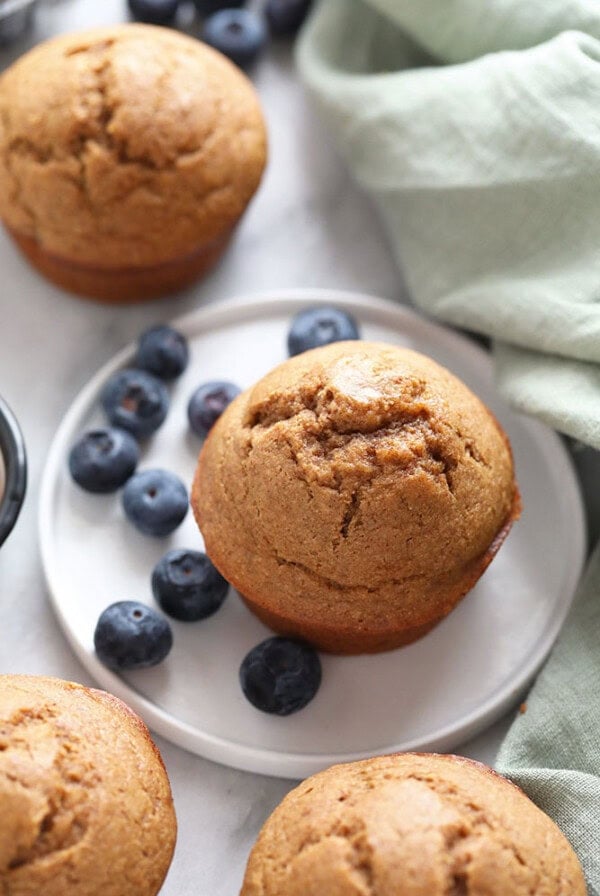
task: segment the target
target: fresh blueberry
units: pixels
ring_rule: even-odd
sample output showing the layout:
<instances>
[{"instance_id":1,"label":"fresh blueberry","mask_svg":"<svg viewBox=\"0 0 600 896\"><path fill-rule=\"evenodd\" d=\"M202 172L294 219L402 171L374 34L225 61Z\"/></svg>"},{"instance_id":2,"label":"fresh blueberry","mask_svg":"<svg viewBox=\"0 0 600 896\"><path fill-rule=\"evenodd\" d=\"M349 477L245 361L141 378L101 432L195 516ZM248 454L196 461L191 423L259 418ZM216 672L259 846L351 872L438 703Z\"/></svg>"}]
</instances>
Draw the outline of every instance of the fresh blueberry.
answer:
<instances>
[{"instance_id":1,"label":"fresh blueberry","mask_svg":"<svg viewBox=\"0 0 600 896\"><path fill-rule=\"evenodd\" d=\"M357 324L353 317L345 312L333 307L317 307L305 309L294 317L288 335L288 352L291 357L307 350L339 341L360 339Z\"/></svg>"},{"instance_id":2,"label":"fresh blueberry","mask_svg":"<svg viewBox=\"0 0 600 896\"><path fill-rule=\"evenodd\" d=\"M146 535L161 537L169 535L181 524L188 510L188 495L185 487L179 478L169 471L157 469L139 471L129 479L123 491L123 506L126 516L139 531Z\"/></svg>"},{"instance_id":3,"label":"fresh blueberry","mask_svg":"<svg viewBox=\"0 0 600 896\"><path fill-rule=\"evenodd\" d=\"M312 0L266 0L265 13L271 33L276 36L291 36L297 32L303 23L312 5Z\"/></svg>"},{"instance_id":4,"label":"fresh blueberry","mask_svg":"<svg viewBox=\"0 0 600 896\"><path fill-rule=\"evenodd\" d=\"M100 428L86 432L74 445L70 451L68 463L72 478L81 488L94 493L109 493L115 491L123 485L133 473L139 460L139 446L133 437L126 431L116 428Z\"/></svg>"},{"instance_id":5,"label":"fresh blueberry","mask_svg":"<svg viewBox=\"0 0 600 896\"><path fill-rule=\"evenodd\" d=\"M227 56L240 67L245 67L254 62L265 45L267 40L267 29L262 19L256 14L245 9L224 9L209 16L205 22L202 36L204 41Z\"/></svg>"},{"instance_id":6,"label":"fresh blueberry","mask_svg":"<svg viewBox=\"0 0 600 896\"><path fill-rule=\"evenodd\" d=\"M229 585L216 569L206 554L193 550L175 549L164 555L154 568L151 579L153 595L163 610L172 617L182 621L194 621L206 618L218 610L226 597Z\"/></svg>"},{"instance_id":7,"label":"fresh blueberry","mask_svg":"<svg viewBox=\"0 0 600 896\"><path fill-rule=\"evenodd\" d=\"M307 644L281 637L271 637L261 643L250 651L242 662L239 674L241 686L245 696L253 706L264 712L282 716L286 716L303 708L311 701L317 692L321 682L321 665L317 652Z\"/></svg>"},{"instance_id":8,"label":"fresh blueberry","mask_svg":"<svg viewBox=\"0 0 600 896\"><path fill-rule=\"evenodd\" d=\"M138 21L151 24L162 25L166 25L172 22L175 18L180 4L180 0L128 0L128 4L132 17Z\"/></svg>"},{"instance_id":9,"label":"fresh blueberry","mask_svg":"<svg viewBox=\"0 0 600 896\"><path fill-rule=\"evenodd\" d=\"M189 358L189 353L187 341L183 335L171 327L164 325L159 325L146 330L140 337L135 361L136 367L146 370L164 380L171 380L180 376L187 366Z\"/></svg>"},{"instance_id":10,"label":"fresh blueberry","mask_svg":"<svg viewBox=\"0 0 600 896\"><path fill-rule=\"evenodd\" d=\"M204 16L210 15L220 10L226 9L239 8L245 6L245 0L194 0L194 3L199 13Z\"/></svg>"},{"instance_id":11,"label":"fresh blueberry","mask_svg":"<svg viewBox=\"0 0 600 896\"><path fill-rule=\"evenodd\" d=\"M169 395L163 382L148 372L132 368L125 368L112 375L106 384L101 395L101 403L110 422L115 426L125 429L137 438L147 437L158 429L166 417L169 406Z\"/></svg>"},{"instance_id":12,"label":"fresh blueberry","mask_svg":"<svg viewBox=\"0 0 600 896\"><path fill-rule=\"evenodd\" d=\"M104 665L115 671L153 666L165 659L172 647L173 637L169 622L154 609L136 601L119 601L107 607L99 617L94 634L94 643L97 656Z\"/></svg>"},{"instance_id":13,"label":"fresh blueberry","mask_svg":"<svg viewBox=\"0 0 600 896\"><path fill-rule=\"evenodd\" d=\"M204 439L211 428L229 404L241 391L237 385L226 381L210 381L199 386L192 395L189 401L187 410L189 423L194 433Z\"/></svg>"}]
</instances>

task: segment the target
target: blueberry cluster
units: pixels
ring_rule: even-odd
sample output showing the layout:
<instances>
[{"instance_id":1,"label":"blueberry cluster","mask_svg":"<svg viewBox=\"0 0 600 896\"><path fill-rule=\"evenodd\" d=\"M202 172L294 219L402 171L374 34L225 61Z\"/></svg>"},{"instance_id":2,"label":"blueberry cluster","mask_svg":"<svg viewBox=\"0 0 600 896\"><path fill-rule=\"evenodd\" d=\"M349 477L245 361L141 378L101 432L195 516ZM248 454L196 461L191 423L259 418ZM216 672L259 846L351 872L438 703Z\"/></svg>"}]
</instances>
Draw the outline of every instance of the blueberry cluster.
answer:
<instances>
[{"instance_id":1,"label":"blueberry cluster","mask_svg":"<svg viewBox=\"0 0 600 896\"><path fill-rule=\"evenodd\" d=\"M170 403L167 382L177 379L188 366L189 350L186 338L170 326L156 326L145 331L140 337L132 366L119 370L109 378L100 395L100 402L110 425L88 431L79 438L70 451L68 465L73 480L86 491L97 494L112 493L123 487L122 504L125 516L144 536L167 537L181 524L188 510L188 494L183 482L171 471L160 469L136 470L140 457L139 441L152 436L166 419ZM108 606L98 620L94 635L95 652L102 663L115 671L148 667L160 663L172 649L173 637L169 621L153 608L137 601L119 601ZM228 584L204 553L188 550L172 550L162 557L152 573L152 591L157 602L167 615L182 621L200 620L216 612L226 597ZM189 424L195 433L204 438L220 414L240 390L235 384L219 381L201 384L190 398L188 409Z\"/></svg>"},{"instance_id":2,"label":"blueberry cluster","mask_svg":"<svg viewBox=\"0 0 600 896\"><path fill-rule=\"evenodd\" d=\"M101 393L100 402L110 425L88 431L74 444L69 455L68 464L72 478L82 488L93 493L111 493L124 486L122 501L125 514L138 530L149 536L163 537L174 531L187 514L188 496L184 485L174 474L164 470L147 470L135 473L140 457L139 441L148 438L162 425L168 413L170 400L166 382L179 377L188 364L189 352L185 337L169 326L157 326L145 331L140 338L133 366L119 370L110 377Z\"/></svg>"},{"instance_id":3,"label":"blueberry cluster","mask_svg":"<svg viewBox=\"0 0 600 896\"><path fill-rule=\"evenodd\" d=\"M198 12L204 18L201 34L203 40L224 54L241 67L247 67L254 62L267 45L269 36L286 37L294 35L303 23L312 5L312 0L265 0L262 14L246 8L244 0L192 0ZM174 25L183 0L127 0L132 17L139 21L159 25Z\"/></svg>"},{"instance_id":4,"label":"blueberry cluster","mask_svg":"<svg viewBox=\"0 0 600 896\"><path fill-rule=\"evenodd\" d=\"M173 635L169 621L151 606L135 601L119 601L106 608L98 619L94 634L94 643L97 656L104 665L115 671L144 668L156 665L166 658L173 644ZM155 599L163 611L172 618L185 622L198 621L211 615L219 609L226 597L229 585L204 553L191 550L174 549L164 555L155 566L151 578L151 587Z\"/></svg>"},{"instance_id":5,"label":"blueberry cluster","mask_svg":"<svg viewBox=\"0 0 600 896\"><path fill-rule=\"evenodd\" d=\"M107 382L101 394L101 404L112 426L88 431L73 447L68 458L71 476L82 488L94 493L109 493L123 487L123 507L126 516L141 533L162 538L174 531L184 518L188 507L187 490L177 476L166 470L152 469L135 472L140 453L137 439L147 438L163 424L169 408L169 394L164 381L174 381L186 368L190 355L185 337L169 326L158 326L146 331L140 338L134 366L117 371ZM271 637L250 650L240 665L239 678L243 693L252 705L266 713L285 716L302 709L313 699L321 683L321 665L317 652L307 644L282 637ZM119 601L106 608L97 622L93 642L100 662L116 671L149 667L160 663L170 652L174 639L169 621L158 610L137 601ZM230 587L205 553L189 549L173 549L164 554L151 573L151 591L156 602L166 615L181 622L195 622L209 617L221 607ZM287 344L289 356L341 340L359 338L358 326L350 314L329 306L319 306L301 310L294 318L288 332ZM190 429L203 440L225 409L242 390L234 383L219 380L202 383L189 398L187 412Z\"/></svg>"}]
</instances>

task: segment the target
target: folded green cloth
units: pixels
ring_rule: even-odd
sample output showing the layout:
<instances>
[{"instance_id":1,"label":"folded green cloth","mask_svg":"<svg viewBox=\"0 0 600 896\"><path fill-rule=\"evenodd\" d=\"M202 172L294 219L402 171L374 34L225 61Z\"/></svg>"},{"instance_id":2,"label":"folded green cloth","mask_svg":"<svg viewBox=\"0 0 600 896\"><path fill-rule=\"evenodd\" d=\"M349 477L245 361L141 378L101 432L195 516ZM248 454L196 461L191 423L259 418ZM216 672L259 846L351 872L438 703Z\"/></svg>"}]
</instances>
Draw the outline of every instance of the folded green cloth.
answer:
<instances>
[{"instance_id":1,"label":"folded green cloth","mask_svg":"<svg viewBox=\"0 0 600 896\"><path fill-rule=\"evenodd\" d=\"M434 316L494 338L499 388L513 405L600 449L600 2L592 0L323 0L300 42L298 59L303 76L322 106L356 179L372 194L381 211L415 303Z\"/></svg>"},{"instance_id":2,"label":"folded green cloth","mask_svg":"<svg viewBox=\"0 0 600 896\"><path fill-rule=\"evenodd\" d=\"M580 587L575 609L527 700L525 713L518 716L502 746L496 762L496 768L515 782L558 823L573 845L585 870L590 894L600 894L600 739L600 693L599 680L600 610L599 604L600 546L595 551Z\"/></svg>"},{"instance_id":3,"label":"folded green cloth","mask_svg":"<svg viewBox=\"0 0 600 896\"><path fill-rule=\"evenodd\" d=\"M415 303L429 314L493 338L498 386L510 403L588 444L600 449L600 1L594 0L321 0L298 45L299 70L318 102L357 181L374 197L383 217ZM582 860L591 896L600 896L600 590L600 545L592 559L567 626L498 755L498 768L518 783L564 830Z\"/></svg>"}]
</instances>

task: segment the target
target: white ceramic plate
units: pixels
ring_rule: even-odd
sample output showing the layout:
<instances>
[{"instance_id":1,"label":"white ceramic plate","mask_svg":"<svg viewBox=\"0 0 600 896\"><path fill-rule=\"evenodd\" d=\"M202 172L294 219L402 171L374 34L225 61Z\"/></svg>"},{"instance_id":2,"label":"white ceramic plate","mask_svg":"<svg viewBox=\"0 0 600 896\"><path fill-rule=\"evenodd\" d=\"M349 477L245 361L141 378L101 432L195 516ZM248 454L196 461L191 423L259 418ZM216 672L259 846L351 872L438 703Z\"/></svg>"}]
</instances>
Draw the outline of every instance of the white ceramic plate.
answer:
<instances>
[{"instance_id":1,"label":"white ceramic plate","mask_svg":"<svg viewBox=\"0 0 600 896\"><path fill-rule=\"evenodd\" d=\"M415 348L447 366L475 390L499 417L512 442L525 511L491 566L466 600L427 637L406 648L384 654L351 658L323 656L323 683L315 699L302 711L285 719L262 714L245 701L238 683L238 668L247 651L269 634L232 592L216 615L198 623L172 623L175 641L171 654L161 666L118 676L99 664L93 650L93 631L100 612L113 601L130 598L151 603L150 572L163 553L174 546L201 548L202 542L191 513L170 539L144 538L123 518L119 496L86 495L71 482L66 463L69 448L79 433L102 419L96 401L108 376L132 359L132 345L99 371L74 401L53 441L43 480L39 521L43 562L55 610L74 651L100 685L127 701L155 731L186 749L216 761L250 771L286 777L303 777L334 763L383 752L406 750L449 750L488 725L518 699L546 657L567 614L583 564L585 539L583 512L575 476L562 443L549 428L511 412L495 392L490 357L470 341L388 302L357 294L306 290L261 295L202 309L174 322L190 339L192 362L172 391L172 406L166 422L144 451L141 466L164 466L191 483L200 443L187 429L186 404L193 389L207 379L229 379L246 387L286 357L285 337L293 314L310 304L333 303L358 317L364 337Z\"/></svg>"}]
</instances>

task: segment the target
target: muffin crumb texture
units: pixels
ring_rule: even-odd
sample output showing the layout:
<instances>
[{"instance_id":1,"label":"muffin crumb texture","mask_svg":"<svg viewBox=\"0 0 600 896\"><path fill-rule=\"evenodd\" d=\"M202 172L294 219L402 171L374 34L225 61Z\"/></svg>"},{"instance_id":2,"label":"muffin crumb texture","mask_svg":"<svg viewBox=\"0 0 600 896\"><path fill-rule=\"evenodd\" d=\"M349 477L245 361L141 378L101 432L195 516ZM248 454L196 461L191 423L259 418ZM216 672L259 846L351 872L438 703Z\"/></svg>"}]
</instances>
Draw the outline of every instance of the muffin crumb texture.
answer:
<instances>
[{"instance_id":1,"label":"muffin crumb texture","mask_svg":"<svg viewBox=\"0 0 600 896\"><path fill-rule=\"evenodd\" d=\"M483 765L454 756L403 754L336 766L307 780L287 796L266 823L251 854L240 896L456 896L585 896L586 888L580 865L564 834L519 789Z\"/></svg>"},{"instance_id":2,"label":"muffin crumb texture","mask_svg":"<svg viewBox=\"0 0 600 896\"><path fill-rule=\"evenodd\" d=\"M43 249L63 259L103 267L153 266L183 257L228 235L259 183L265 160L266 136L258 100L248 79L224 57L197 41L166 29L140 25L126 25L58 37L38 46L12 65L0 78L0 214L13 234L34 239Z\"/></svg>"},{"instance_id":3,"label":"muffin crumb texture","mask_svg":"<svg viewBox=\"0 0 600 896\"><path fill-rule=\"evenodd\" d=\"M282 364L232 403L212 430L200 455L192 501L209 556L265 622L283 634L297 635L335 653L385 649L417 638L448 613L490 562L519 508L510 447L496 420L467 387L433 360L411 351L377 343L345 342L304 353Z\"/></svg>"},{"instance_id":4,"label":"muffin crumb texture","mask_svg":"<svg viewBox=\"0 0 600 896\"><path fill-rule=\"evenodd\" d=\"M176 824L168 779L160 757L143 723L120 701L103 692L53 679L4 675L0 679L0 892L9 896L130 896L156 896L170 864L174 847Z\"/></svg>"}]
</instances>

